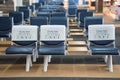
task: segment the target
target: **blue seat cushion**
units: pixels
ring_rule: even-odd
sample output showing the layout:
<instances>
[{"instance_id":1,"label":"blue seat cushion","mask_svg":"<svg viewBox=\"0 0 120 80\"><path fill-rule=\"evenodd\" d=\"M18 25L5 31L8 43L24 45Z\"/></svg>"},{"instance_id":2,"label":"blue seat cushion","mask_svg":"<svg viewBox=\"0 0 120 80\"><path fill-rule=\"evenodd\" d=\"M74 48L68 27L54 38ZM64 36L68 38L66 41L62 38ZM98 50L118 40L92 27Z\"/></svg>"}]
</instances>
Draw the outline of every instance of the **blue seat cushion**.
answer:
<instances>
[{"instance_id":1,"label":"blue seat cushion","mask_svg":"<svg viewBox=\"0 0 120 80\"><path fill-rule=\"evenodd\" d=\"M39 55L64 55L65 53L66 48L64 44L61 44L57 45L41 45L39 49Z\"/></svg>"},{"instance_id":2,"label":"blue seat cushion","mask_svg":"<svg viewBox=\"0 0 120 80\"><path fill-rule=\"evenodd\" d=\"M32 54L33 52L33 48L34 50L35 46L30 47L32 46L11 46L6 49L6 54Z\"/></svg>"},{"instance_id":3,"label":"blue seat cushion","mask_svg":"<svg viewBox=\"0 0 120 80\"><path fill-rule=\"evenodd\" d=\"M118 54L118 49L116 48L111 48L113 47L107 48L109 47L105 48L107 47L102 48L104 47L99 47L95 48L91 48L92 55L118 55L119 53Z\"/></svg>"}]
</instances>

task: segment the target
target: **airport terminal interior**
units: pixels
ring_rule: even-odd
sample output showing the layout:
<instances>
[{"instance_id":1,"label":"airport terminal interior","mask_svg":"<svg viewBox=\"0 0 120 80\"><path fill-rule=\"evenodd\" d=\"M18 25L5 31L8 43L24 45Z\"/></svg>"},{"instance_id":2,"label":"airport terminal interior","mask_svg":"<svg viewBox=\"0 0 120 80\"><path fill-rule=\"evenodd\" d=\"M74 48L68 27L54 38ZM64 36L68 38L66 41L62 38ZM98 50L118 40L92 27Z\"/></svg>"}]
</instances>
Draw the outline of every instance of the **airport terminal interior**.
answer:
<instances>
[{"instance_id":1,"label":"airport terminal interior","mask_svg":"<svg viewBox=\"0 0 120 80\"><path fill-rule=\"evenodd\" d=\"M120 51L120 0L0 0L0 80L120 80L120 55L119 57Z\"/></svg>"}]
</instances>

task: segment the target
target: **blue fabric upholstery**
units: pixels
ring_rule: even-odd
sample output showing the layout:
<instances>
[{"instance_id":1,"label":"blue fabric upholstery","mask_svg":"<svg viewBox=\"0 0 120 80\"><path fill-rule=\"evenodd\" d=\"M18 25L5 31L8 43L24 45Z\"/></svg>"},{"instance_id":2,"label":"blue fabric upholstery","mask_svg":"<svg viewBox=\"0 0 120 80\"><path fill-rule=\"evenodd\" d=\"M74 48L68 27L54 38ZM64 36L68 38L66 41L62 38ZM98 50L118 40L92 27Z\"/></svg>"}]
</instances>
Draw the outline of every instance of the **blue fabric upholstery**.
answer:
<instances>
[{"instance_id":1,"label":"blue fabric upholstery","mask_svg":"<svg viewBox=\"0 0 120 80\"><path fill-rule=\"evenodd\" d=\"M103 17L100 17L94 16L92 17L85 17L84 22L85 20L85 29L88 30L88 25L99 24L103 24Z\"/></svg>"},{"instance_id":2,"label":"blue fabric upholstery","mask_svg":"<svg viewBox=\"0 0 120 80\"><path fill-rule=\"evenodd\" d=\"M51 25L65 25L67 30L66 31L67 34L65 35L68 36L69 34L69 30L68 21L67 17L51 17L50 24Z\"/></svg>"},{"instance_id":3,"label":"blue fabric upholstery","mask_svg":"<svg viewBox=\"0 0 120 80\"><path fill-rule=\"evenodd\" d=\"M0 37L9 37L10 36L10 32L12 31L0 31Z\"/></svg>"},{"instance_id":4,"label":"blue fabric upholstery","mask_svg":"<svg viewBox=\"0 0 120 80\"><path fill-rule=\"evenodd\" d=\"M68 27L67 18L68 17L52 17L50 21L50 24L53 25L66 25L64 26Z\"/></svg>"},{"instance_id":5,"label":"blue fabric upholstery","mask_svg":"<svg viewBox=\"0 0 120 80\"><path fill-rule=\"evenodd\" d=\"M66 17L66 13L64 12L52 12L52 17Z\"/></svg>"},{"instance_id":6,"label":"blue fabric upholstery","mask_svg":"<svg viewBox=\"0 0 120 80\"><path fill-rule=\"evenodd\" d=\"M36 25L40 27L42 25L47 25L48 23L48 18L46 17L30 17L30 25Z\"/></svg>"},{"instance_id":7,"label":"blue fabric upholstery","mask_svg":"<svg viewBox=\"0 0 120 80\"><path fill-rule=\"evenodd\" d=\"M102 47L98 48L99 47L95 48L91 48L92 55L118 55L119 53L118 54L118 49L116 48L112 48L114 47L110 48L105 48L107 47L100 48Z\"/></svg>"},{"instance_id":8,"label":"blue fabric upholstery","mask_svg":"<svg viewBox=\"0 0 120 80\"><path fill-rule=\"evenodd\" d=\"M30 15L30 10L28 9L20 9L19 11L24 13L24 19L25 21L29 21Z\"/></svg>"},{"instance_id":9,"label":"blue fabric upholstery","mask_svg":"<svg viewBox=\"0 0 120 80\"><path fill-rule=\"evenodd\" d=\"M9 17L13 17L14 25L18 25L22 24L23 18L23 16L22 12L18 12L12 11L10 12L9 13Z\"/></svg>"},{"instance_id":10,"label":"blue fabric upholstery","mask_svg":"<svg viewBox=\"0 0 120 80\"><path fill-rule=\"evenodd\" d=\"M0 19L0 37L9 37L9 36L11 32L13 22L12 24L12 18L8 17L5 17L1 16Z\"/></svg>"},{"instance_id":11,"label":"blue fabric upholstery","mask_svg":"<svg viewBox=\"0 0 120 80\"><path fill-rule=\"evenodd\" d=\"M38 11L38 8L42 5L39 3L34 3L36 11L37 9Z\"/></svg>"},{"instance_id":12,"label":"blue fabric upholstery","mask_svg":"<svg viewBox=\"0 0 120 80\"><path fill-rule=\"evenodd\" d=\"M41 9L39 8L38 12L48 12L52 13L53 10L51 9Z\"/></svg>"},{"instance_id":13,"label":"blue fabric upholstery","mask_svg":"<svg viewBox=\"0 0 120 80\"><path fill-rule=\"evenodd\" d=\"M103 24L103 17L100 17L95 16L91 17L85 17L84 19L84 23L85 35L88 36L88 26L90 25L99 24Z\"/></svg>"},{"instance_id":14,"label":"blue fabric upholstery","mask_svg":"<svg viewBox=\"0 0 120 80\"><path fill-rule=\"evenodd\" d=\"M90 25L88 28L89 33L88 31L89 35L88 33L89 37L88 35L88 48L90 49L90 53L93 55L118 55L119 54L119 50L115 47L115 26L113 25L106 25L100 24L102 25ZM109 37L107 36L105 38L104 34L105 36L104 32L108 34L107 35L109 35ZM93 20L91 18L89 22ZM97 21L100 21L96 19L94 19ZM100 20L103 18L99 18ZM102 32L99 32L100 31ZM103 36L100 36L101 35Z\"/></svg>"},{"instance_id":15,"label":"blue fabric upholstery","mask_svg":"<svg viewBox=\"0 0 120 80\"><path fill-rule=\"evenodd\" d=\"M77 18L79 15L79 13L86 12L87 12L87 9L77 9Z\"/></svg>"},{"instance_id":16,"label":"blue fabric upholstery","mask_svg":"<svg viewBox=\"0 0 120 80\"><path fill-rule=\"evenodd\" d=\"M18 9L19 11L22 10L26 9L30 9L29 6L19 6Z\"/></svg>"},{"instance_id":17,"label":"blue fabric upholstery","mask_svg":"<svg viewBox=\"0 0 120 80\"><path fill-rule=\"evenodd\" d=\"M44 0L39 0L39 3L43 3L44 5Z\"/></svg>"},{"instance_id":18,"label":"blue fabric upholstery","mask_svg":"<svg viewBox=\"0 0 120 80\"><path fill-rule=\"evenodd\" d=\"M45 5L40 7L39 6L38 12L51 12L55 10L57 6L51 5Z\"/></svg>"},{"instance_id":19,"label":"blue fabric upholstery","mask_svg":"<svg viewBox=\"0 0 120 80\"><path fill-rule=\"evenodd\" d=\"M37 16L48 17L48 20L50 18L51 14L50 12L39 12L38 11Z\"/></svg>"},{"instance_id":20,"label":"blue fabric upholstery","mask_svg":"<svg viewBox=\"0 0 120 80\"><path fill-rule=\"evenodd\" d=\"M71 17L76 17L77 11L77 7L69 7L68 10L68 16Z\"/></svg>"},{"instance_id":21,"label":"blue fabric upholstery","mask_svg":"<svg viewBox=\"0 0 120 80\"><path fill-rule=\"evenodd\" d=\"M64 55L65 54L64 50L65 52L66 48L63 42L61 43L63 44L55 45L41 45L39 49L39 54L42 55Z\"/></svg>"},{"instance_id":22,"label":"blue fabric upholstery","mask_svg":"<svg viewBox=\"0 0 120 80\"><path fill-rule=\"evenodd\" d=\"M33 5L28 5L25 7L29 7L29 8L33 14L34 11L34 9Z\"/></svg>"},{"instance_id":23,"label":"blue fabric upholstery","mask_svg":"<svg viewBox=\"0 0 120 80\"><path fill-rule=\"evenodd\" d=\"M35 47L35 46L30 47L32 46L11 46L6 49L6 54L32 54L33 50Z\"/></svg>"},{"instance_id":24,"label":"blue fabric upholstery","mask_svg":"<svg viewBox=\"0 0 120 80\"><path fill-rule=\"evenodd\" d=\"M72 0L68 0L68 4L71 5L75 5L75 2Z\"/></svg>"},{"instance_id":25,"label":"blue fabric upholstery","mask_svg":"<svg viewBox=\"0 0 120 80\"><path fill-rule=\"evenodd\" d=\"M80 15L80 20L79 18L80 22L80 27L84 27L84 24L83 26L84 22L84 18L86 17L93 16L93 12L81 12Z\"/></svg>"}]
</instances>

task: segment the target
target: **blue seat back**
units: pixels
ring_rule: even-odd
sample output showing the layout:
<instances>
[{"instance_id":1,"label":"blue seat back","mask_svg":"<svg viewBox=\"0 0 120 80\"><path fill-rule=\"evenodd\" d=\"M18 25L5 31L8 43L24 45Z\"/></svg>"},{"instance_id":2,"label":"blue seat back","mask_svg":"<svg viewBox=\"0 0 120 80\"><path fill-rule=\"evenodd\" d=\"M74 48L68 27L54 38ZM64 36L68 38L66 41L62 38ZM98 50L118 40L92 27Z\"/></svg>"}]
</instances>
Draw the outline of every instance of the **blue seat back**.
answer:
<instances>
[{"instance_id":1,"label":"blue seat back","mask_svg":"<svg viewBox=\"0 0 120 80\"><path fill-rule=\"evenodd\" d=\"M68 22L67 17L51 17L50 24L53 25L66 25L64 26L68 27Z\"/></svg>"},{"instance_id":2,"label":"blue seat back","mask_svg":"<svg viewBox=\"0 0 120 80\"><path fill-rule=\"evenodd\" d=\"M11 31L13 25L13 21L11 17L0 16L0 31Z\"/></svg>"},{"instance_id":3,"label":"blue seat back","mask_svg":"<svg viewBox=\"0 0 120 80\"><path fill-rule=\"evenodd\" d=\"M87 9L77 9L77 17L80 18L79 15L80 17L80 13L85 12L87 12Z\"/></svg>"},{"instance_id":4,"label":"blue seat back","mask_svg":"<svg viewBox=\"0 0 120 80\"><path fill-rule=\"evenodd\" d=\"M104 22L103 17L99 17L95 16L93 17L85 17L84 22L85 20L84 27L87 32L88 30L88 26L91 25L99 24L103 24L103 20Z\"/></svg>"},{"instance_id":5,"label":"blue seat back","mask_svg":"<svg viewBox=\"0 0 120 80\"><path fill-rule=\"evenodd\" d=\"M30 17L30 25L36 25L40 27L42 25L47 25L48 23L48 18L46 17Z\"/></svg>"},{"instance_id":6,"label":"blue seat back","mask_svg":"<svg viewBox=\"0 0 120 80\"><path fill-rule=\"evenodd\" d=\"M38 10L41 5L40 3L34 3L36 11L37 10Z\"/></svg>"},{"instance_id":7,"label":"blue seat back","mask_svg":"<svg viewBox=\"0 0 120 80\"><path fill-rule=\"evenodd\" d=\"M64 12L52 12L52 17L66 17L66 13Z\"/></svg>"},{"instance_id":8,"label":"blue seat back","mask_svg":"<svg viewBox=\"0 0 120 80\"><path fill-rule=\"evenodd\" d=\"M18 9L18 11L25 9L30 9L29 6L19 6Z\"/></svg>"},{"instance_id":9,"label":"blue seat back","mask_svg":"<svg viewBox=\"0 0 120 80\"><path fill-rule=\"evenodd\" d=\"M69 7L68 10L68 16L74 16L72 15L76 16L77 12L77 7Z\"/></svg>"},{"instance_id":10,"label":"blue seat back","mask_svg":"<svg viewBox=\"0 0 120 80\"><path fill-rule=\"evenodd\" d=\"M68 5L75 5L75 2L72 0L68 0Z\"/></svg>"},{"instance_id":11,"label":"blue seat back","mask_svg":"<svg viewBox=\"0 0 120 80\"><path fill-rule=\"evenodd\" d=\"M18 12L12 11L10 12L9 13L9 17L13 17L14 25L18 25L23 23L24 19L23 13L22 12Z\"/></svg>"},{"instance_id":12,"label":"blue seat back","mask_svg":"<svg viewBox=\"0 0 120 80\"><path fill-rule=\"evenodd\" d=\"M33 14L34 10L34 6L32 5L27 5L27 7L29 7L29 8Z\"/></svg>"},{"instance_id":13,"label":"blue seat back","mask_svg":"<svg viewBox=\"0 0 120 80\"><path fill-rule=\"evenodd\" d=\"M84 18L86 17L93 16L93 12L81 12L80 15L80 20L79 18L80 22L84 23Z\"/></svg>"},{"instance_id":14,"label":"blue seat back","mask_svg":"<svg viewBox=\"0 0 120 80\"><path fill-rule=\"evenodd\" d=\"M48 19L51 15L51 13L49 12L38 12L37 15L38 16L48 17Z\"/></svg>"},{"instance_id":15,"label":"blue seat back","mask_svg":"<svg viewBox=\"0 0 120 80\"><path fill-rule=\"evenodd\" d=\"M29 20L31 14L29 9L22 9L18 11L23 12L24 16L24 20L26 21Z\"/></svg>"}]
</instances>

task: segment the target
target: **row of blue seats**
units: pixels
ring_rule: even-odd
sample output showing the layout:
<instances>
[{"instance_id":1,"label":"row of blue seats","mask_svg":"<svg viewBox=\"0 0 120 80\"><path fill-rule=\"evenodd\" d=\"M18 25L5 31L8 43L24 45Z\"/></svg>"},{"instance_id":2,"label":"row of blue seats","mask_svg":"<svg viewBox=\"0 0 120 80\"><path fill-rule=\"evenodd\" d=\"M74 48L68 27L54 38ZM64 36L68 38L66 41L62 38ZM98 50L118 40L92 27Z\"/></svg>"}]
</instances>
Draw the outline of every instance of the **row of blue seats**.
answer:
<instances>
[{"instance_id":1,"label":"row of blue seats","mask_svg":"<svg viewBox=\"0 0 120 80\"><path fill-rule=\"evenodd\" d=\"M89 25L88 27L88 39L89 41L87 42L92 42L90 43L87 44L90 46L88 46L92 55L118 55L118 49L115 48L115 43L114 45L115 37L115 26L111 26L113 27L111 29L110 25L107 25L107 28L104 29L105 26L103 25L98 25L94 27L93 26L93 25ZM15 50L15 54L16 52L20 53L24 53L22 54L28 53L28 55L33 48L31 48L27 46L28 47L28 51L24 46L25 46L33 42L34 42L30 35L31 35L37 36L38 35L34 33L36 32L33 32L30 34L29 31L20 31L20 32L16 30L15 31L15 32L19 32L18 36L17 34L17 39L15 37L15 40L17 40L19 41L17 42L12 39L14 42L20 45L23 44L22 48L21 48L17 50L15 46L15 49L14 47L10 47L10 50ZM40 28L40 32L41 32L40 35L43 36L43 35L46 36L45 38L51 38L49 39L46 40L47 42L44 43L44 41L42 42L47 45L41 47L39 48L44 50L43 51L44 55L45 53L44 52L48 51L48 53L45 54L47 55L52 55L54 54L51 54L55 51L50 49L52 47L48 48L48 45L52 44L53 45L58 44L60 43L58 42L62 40L59 40L57 42L53 39L60 38L60 37L61 36L57 35L58 31L54 31L55 28L51 28L50 26L58 27L60 25L45 25L49 27L48 29L49 29L51 29L46 32L45 31L41 31L41 27ZM0 37L8 37L11 32L11 29L13 29L12 20L12 18L5 17L5 18L0 17L1 21L0 19L1 24L0 22L1 31L0 29L0 35L3 35ZM47 71L47 66L45 65L48 65L48 60L50 56L45 56L45 64L44 71ZM19 42L21 40L18 40L19 36L20 35L21 36L20 38L24 39L31 40L31 41L27 43L28 42ZM30 60L31 55L30 57L30 54L27 59L28 61L26 62L29 62L27 64L29 65L32 63L28 60ZM21 30L20 28L21 28L23 27L20 27L24 25L18 25L17 28L19 30ZM14 52L9 51L9 48L7 51L7 54L11 54ZM25 30L35 30L33 29L27 29L29 28L25 26L27 28L22 30ZM93 30L98 28L99 29L100 27L100 30L97 30L95 33L94 31L96 30ZM29 66L27 66L26 71L29 71ZM60 33L62 33L62 30L57 28L56 30L60 30ZM95 34L95 39L96 40L92 39L91 38L92 35L93 38ZM55 49L56 52L57 48L56 50L57 47L55 47L53 48L52 49ZM35 59L34 57L35 60L37 55L33 53L35 57ZM66 29L64 30L65 32L65 38L66 36ZM110 36L112 32L113 36L111 38ZM89 29L89 26L91 26L92 29ZM49 42L49 40L51 39L54 40ZM39 39L42 41L41 39L45 40L44 39L42 38ZM87 23L91 22L92 24L92 21L90 21ZM5 24L9 24L5 26L4 26ZM11 35L16 35L15 33ZM45 35L43 34L47 33L47 35ZM23 52L21 52L22 50L20 49L23 49ZM110 30L111 31L106 31L109 30L110 27ZM37 54L36 48L35 51ZM110 58L111 61L111 56L109 56ZM32 25L28 25L29 27ZM44 30L48 30L46 29L44 29ZM38 31L37 29L36 33ZM110 33L110 34L107 33L111 32ZM112 69L109 70L112 71ZM91 36L90 36L89 35L91 34ZM38 28L37 26L36 28ZM12 38L14 38L13 36ZM64 39L63 37L62 39ZM92 43L92 45L90 44ZM52 53L51 51L53 51ZM41 52L40 54L42 54ZM111 62L110 64L112 64ZM95 20L96 22L96 19ZM4 21L5 20L7 21ZM2 21L4 22L1 22ZM6 36L3 36L4 35ZM30 38L27 38L28 37ZM30 62L30 64L29 63Z\"/></svg>"},{"instance_id":2,"label":"row of blue seats","mask_svg":"<svg viewBox=\"0 0 120 80\"><path fill-rule=\"evenodd\" d=\"M66 17L52 17L50 21L51 22L49 22L47 17L30 17L30 25L35 25L39 26L44 25L49 25L47 24L52 25L65 25L67 29L67 33L69 34L69 27L68 18ZM13 22L13 18L11 17L6 17L2 16L1 18L0 16L0 28L1 26L0 30L1 34L0 33L1 37L9 37L9 36L11 32L12 26L15 25ZM21 25L21 24L18 24L18 19L19 20L21 21L19 23L22 23L22 19L16 18L14 18L14 22L16 22L16 24ZM16 17L21 17L17 15L14 17L18 16Z\"/></svg>"},{"instance_id":3,"label":"row of blue seats","mask_svg":"<svg viewBox=\"0 0 120 80\"><path fill-rule=\"evenodd\" d=\"M35 62L38 57L38 55L45 55L44 65L44 69L45 73L47 71L48 61L48 57L46 58L47 55L65 55L66 53L66 27L63 25L42 25L40 28L40 32L38 33L38 27L37 26L25 25L17 25L12 27L12 39L13 45L12 45L6 49L6 54L9 55L14 54L18 55L22 54L25 55L26 53L26 71L28 72L32 63L31 57L33 57L33 61ZM38 39L38 35L40 34L40 39ZM38 45L39 43L39 47Z\"/></svg>"},{"instance_id":4,"label":"row of blue seats","mask_svg":"<svg viewBox=\"0 0 120 80\"><path fill-rule=\"evenodd\" d=\"M38 11L37 16L44 16L49 18L50 17L67 17L67 14L64 12L51 12L53 13L49 12L39 12Z\"/></svg>"},{"instance_id":5,"label":"row of blue seats","mask_svg":"<svg viewBox=\"0 0 120 80\"><path fill-rule=\"evenodd\" d=\"M16 25L25 23L23 22L27 20L28 21L30 21L30 17L29 10L21 10L25 12L23 13L24 12L14 11L10 11L9 13L9 17L13 17L14 19L14 24ZM65 13L63 12L53 12L52 14L47 12L39 12L37 15L37 17L47 17L49 20L50 22L50 18L55 17L66 17L67 18Z\"/></svg>"},{"instance_id":6,"label":"row of blue seats","mask_svg":"<svg viewBox=\"0 0 120 80\"><path fill-rule=\"evenodd\" d=\"M44 55L44 72L46 72L47 71L48 63L49 62L51 61L51 55L66 55L67 52L66 49L67 44L66 39L66 27L63 25L43 25L40 27L39 34L38 33L38 28L37 26L25 25L17 25L12 27L12 41L14 44L6 49L6 53L7 55L14 54L18 54L16 55L22 54L27 55L26 58L26 71L29 71L31 64L32 66L32 61L31 57L33 57L33 61L35 62L39 54L40 55ZM110 73L111 72L113 72L112 63L112 55L119 55L119 51L115 46L115 26L113 25L90 25L88 28L88 41L89 55L103 55L108 56L108 60L107 61ZM40 36L38 40L38 35ZM38 44L40 45L37 45Z\"/></svg>"},{"instance_id":7,"label":"row of blue seats","mask_svg":"<svg viewBox=\"0 0 120 80\"><path fill-rule=\"evenodd\" d=\"M45 5L40 7L39 6L38 12L66 12L65 8L63 6L59 5Z\"/></svg>"},{"instance_id":8,"label":"row of blue seats","mask_svg":"<svg viewBox=\"0 0 120 80\"><path fill-rule=\"evenodd\" d=\"M41 25L47 25L47 24L55 25L58 24L58 25L65 25L67 29L67 32L69 34L69 22L67 17L51 17L50 20L48 20L48 17L42 15L41 16L37 16L37 17L30 17L30 25L37 25L37 26L41 26ZM84 21L84 28L83 28L84 29L84 32L86 36L87 36L88 33L88 26L93 24L103 24L103 22L104 20L103 20L103 17L95 17L95 16L91 16L91 17L85 17L85 20L83 16L83 21ZM1 17L0 19L2 20L0 22L1 23L1 26L6 26L8 30L9 29L8 27L10 26L10 24L14 24L12 23L12 19L11 18L9 19L9 17L5 17L5 18L4 17ZM14 17L14 22L15 24L18 24L23 22L23 19L21 18L23 16L21 15L21 17L20 17L20 15L13 15L11 14L11 16L10 17ZM8 23L7 24L5 20L7 20ZM6 24L2 24L3 22L6 23ZM10 21L8 22L8 20ZM16 12L19 13L19 12ZM9 25L9 26L6 25ZM13 26L11 25L11 26ZM11 27L10 28L11 29ZM81 24L81 23L80 23ZM5 31L6 31L6 30Z\"/></svg>"},{"instance_id":9,"label":"row of blue seats","mask_svg":"<svg viewBox=\"0 0 120 80\"><path fill-rule=\"evenodd\" d=\"M66 34L67 32L66 36L69 36L69 25L68 18L66 17L51 17L49 21L48 18L49 17L45 17L39 16L41 17L38 16L36 17L31 17L30 20L30 25L35 25L39 26L44 25L65 25L67 30Z\"/></svg>"},{"instance_id":10,"label":"row of blue seats","mask_svg":"<svg viewBox=\"0 0 120 80\"><path fill-rule=\"evenodd\" d=\"M39 3L34 3L33 5L35 6L35 10L36 10L40 9L38 8L45 5L60 5L63 4L63 0L53 0L55 1L49 0L50 1L46 0L41 0L43 1L39 1ZM50 7L51 6L49 6L49 7Z\"/></svg>"}]
</instances>

